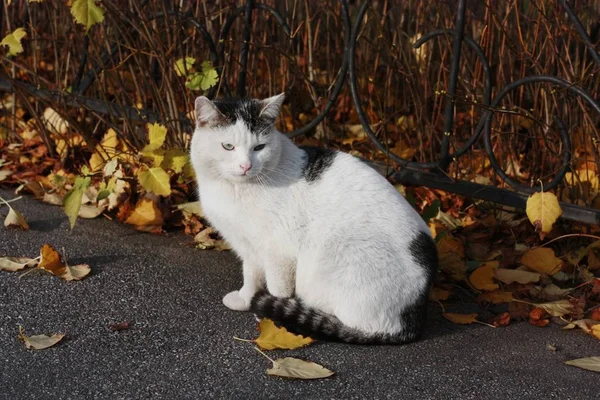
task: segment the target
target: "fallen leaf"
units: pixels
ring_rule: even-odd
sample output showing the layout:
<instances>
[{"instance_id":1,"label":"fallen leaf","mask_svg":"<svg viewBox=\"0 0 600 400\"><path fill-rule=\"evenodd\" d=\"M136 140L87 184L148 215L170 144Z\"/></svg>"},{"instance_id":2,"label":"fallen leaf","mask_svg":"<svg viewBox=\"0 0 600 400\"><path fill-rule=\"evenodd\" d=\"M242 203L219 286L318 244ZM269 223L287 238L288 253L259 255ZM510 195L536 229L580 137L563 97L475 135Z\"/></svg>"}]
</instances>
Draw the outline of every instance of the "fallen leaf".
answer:
<instances>
[{"instance_id":1,"label":"fallen leaf","mask_svg":"<svg viewBox=\"0 0 600 400\"><path fill-rule=\"evenodd\" d=\"M84 193L88 188L92 179L89 176L85 177L80 176L75 179L74 185L70 192L65 195L63 202L64 210L69 219L71 229L73 229L75 225L82 203Z\"/></svg>"},{"instance_id":2,"label":"fallen leaf","mask_svg":"<svg viewBox=\"0 0 600 400\"><path fill-rule=\"evenodd\" d=\"M476 313L467 314L453 313L443 313L442 316L447 319L454 323L459 324L471 324L477 321L477 318L478 314Z\"/></svg>"},{"instance_id":3,"label":"fallen leaf","mask_svg":"<svg viewBox=\"0 0 600 400\"><path fill-rule=\"evenodd\" d=\"M80 207L78 214L78 218L79 217L87 219L92 219L97 217L104 212L105 207L101 207L85 204Z\"/></svg>"},{"instance_id":4,"label":"fallen leaf","mask_svg":"<svg viewBox=\"0 0 600 400\"><path fill-rule=\"evenodd\" d=\"M63 198L57 194L55 193L44 193L42 200L43 202L54 205L62 206L63 204Z\"/></svg>"},{"instance_id":5,"label":"fallen leaf","mask_svg":"<svg viewBox=\"0 0 600 400\"><path fill-rule=\"evenodd\" d=\"M551 230L553 225L560 215L562 215L562 210L557 198L553 193L543 192L536 192L527 199L526 208L526 213L530 221L536 228L536 230L539 234L542 240Z\"/></svg>"},{"instance_id":6,"label":"fallen leaf","mask_svg":"<svg viewBox=\"0 0 600 400\"><path fill-rule=\"evenodd\" d=\"M119 331L126 330L130 328L130 323L127 321L121 323L117 323L110 325L110 329L113 331Z\"/></svg>"},{"instance_id":7,"label":"fallen leaf","mask_svg":"<svg viewBox=\"0 0 600 400\"><path fill-rule=\"evenodd\" d=\"M484 264L484 265L474 270L469 277L469 281L476 289L486 291L492 291L498 289L499 285L493 282L494 272L496 268L491 264Z\"/></svg>"},{"instance_id":8,"label":"fallen leaf","mask_svg":"<svg viewBox=\"0 0 600 400\"><path fill-rule=\"evenodd\" d=\"M511 292L501 291L493 291L489 292L485 292L478 295L477 301L482 302L486 302L494 304L509 303L513 300L513 296Z\"/></svg>"},{"instance_id":9,"label":"fallen leaf","mask_svg":"<svg viewBox=\"0 0 600 400\"><path fill-rule=\"evenodd\" d=\"M65 263L61 258L59 253L51 246L45 243L40 250L41 257L38 268L46 271L62 279L69 281L76 280L80 280L91 272L89 265L85 264L70 266Z\"/></svg>"},{"instance_id":10,"label":"fallen leaf","mask_svg":"<svg viewBox=\"0 0 600 400\"><path fill-rule=\"evenodd\" d=\"M317 379L326 378L331 376L335 373L316 363L302 360L290 357L288 357L281 359L273 360L273 367L267 370L268 375L276 376L295 379Z\"/></svg>"},{"instance_id":11,"label":"fallen leaf","mask_svg":"<svg viewBox=\"0 0 600 400\"><path fill-rule=\"evenodd\" d=\"M600 307L594 309L593 310L590 316L590 319L598 321L600 321Z\"/></svg>"},{"instance_id":12,"label":"fallen leaf","mask_svg":"<svg viewBox=\"0 0 600 400\"><path fill-rule=\"evenodd\" d=\"M535 286L530 290L530 294L541 299L546 300L553 300L564 296L573 290L573 288L567 288L563 289L554 284L550 284L546 286Z\"/></svg>"},{"instance_id":13,"label":"fallen leaf","mask_svg":"<svg viewBox=\"0 0 600 400\"><path fill-rule=\"evenodd\" d=\"M430 292L429 297L430 300L435 301L443 301L448 299L451 294L452 293L448 290L436 287L433 287Z\"/></svg>"},{"instance_id":14,"label":"fallen leaf","mask_svg":"<svg viewBox=\"0 0 600 400\"><path fill-rule=\"evenodd\" d=\"M600 339L600 324L595 324L591 326L591 334L598 339Z\"/></svg>"},{"instance_id":15,"label":"fallen leaf","mask_svg":"<svg viewBox=\"0 0 600 400\"><path fill-rule=\"evenodd\" d=\"M9 206L9 211L5 219L4 224L5 228L15 227L19 227L24 230L29 229L29 225L21 213Z\"/></svg>"},{"instance_id":16,"label":"fallen leaf","mask_svg":"<svg viewBox=\"0 0 600 400\"><path fill-rule=\"evenodd\" d=\"M48 348L54 345L63 339L65 335L63 334L54 334L50 336L45 335L41 335L25 336L23 332L23 328L19 326L19 333L18 338L24 342L26 349L32 349L39 350Z\"/></svg>"},{"instance_id":17,"label":"fallen leaf","mask_svg":"<svg viewBox=\"0 0 600 400\"><path fill-rule=\"evenodd\" d=\"M179 210L183 213L186 218L192 215L195 215L199 217L204 217L204 214L199 200L194 202L192 202L184 203L176 205L177 209Z\"/></svg>"},{"instance_id":18,"label":"fallen leaf","mask_svg":"<svg viewBox=\"0 0 600 400\"><path fill-rule=\"evenodd\" d=\"M573 313L575 311L572 305L569 300L563 299L565 300L560 300L552 302L544 303L539 303L535 306L541 308L547 312L554 317L561 317L565 315Z\"/></svg>"},{"instance_id":19,"label":"fallen leaf","mask_svg":"<svg viewBox=\"0 0 600 400\"><path fill-rule=\"evenodd\" d=\"M540 274L538 273L519 270L503 269L496 269L494 272L494 278L506 284L510 284L516 282L523 284L538 282L540 279Z\"/></svg>"},{"instance_id":20,"label":"fallen leaf","mask_svg":"<svg viewBox=\"0 0 600 400\"><path fill-rule=\"evenodd\" d=\"M560 271L562 260L556 257L554 251L550 248L540 247L528 251L523 254L520 261L522 264L535 271L543 274L552 275Z\"/></svg>"},{"instance_id":21,"label":"fallen leaf","mask_svg":"<svg viewBox=\"0 0 600 400\"><path fill-rule=\"evenodd\" d=\"M147 169L141 169L138 173L138 181L147 192L151 192L163 196L167 196L171 194L170 179L169 175L165 170L160 167L154 167Z\"/></svg>"},{"instance_id":22,"label":"fallen leaf","mask_svg":"<svg viewBox=\"0 0 600 400\"><path fill-rule=\"evenodd\" d=\"M287 349L294 349L308 345L314 341L312 338L294 334L289 332L283 327L277 327L272 320L264 318L259 323L260 336L254 341L262 350Z\"/></svg>"},{"instance_id":23,"label":"fallen leaf","mask_svg":"<svg viewBox=\"0 0 600 400\"><path fill-rule=\"evenodd\" d=\"M510 315L507 311L503 313L498 315L493 318L489 323L497 327L501 326L505 326L509 325L510 321Z\"/></svg>"},{"instance_id":24,"label":"fallen leaf","mask_svg":"<svg viewBox=\"0 0 600 400\"><path fill-rule=\"evenodd\" d=\"M600 322L590 319L583 319L579 320L576 320L572 321L563 327L561 328L564 330L570 330L575 328L576 327L580 328L582 330L587 333L592 333L591 327L595 325L600 324Z\"/></svg>"},{"instance_id":25,"label":"fallen leaf","mask_svg":"<svg viewBox=\"0 0 600 400\"><path fill-rule=\"evenodd\" d=\"M140 226L162 226L164 220L162 214L155 201L148 198L144 198L138 201L132 214L126 219L125 223Z\"/></svg>"},{"instance_id":26,"label":"fallen leaf","mask_svg":"<svg viewBox=\"0 0 600 400\"><path fill-rule=\"evenodd\" d=\"M600 372L600 357L589 357L587 358L582 358L566 361L565 360L565 364L576 367L596 372Z\"/></svg>"},{"instance_id":27,"label":"fallen leaf","mask_svg":"<svg viewBox=\"0 0 600 400\"><path fill-rule=\"evenodd\" d=\"M155 123L151 124L147 124L148 136L148 140L149 144L145 146L142 150L142 152L151 152L160 148L163 144L166 138L167 134L167 128L159 123Z\"/></svg>"},{"instance_id":28,"label":"fallen leaf","mask_svg":"<svg viewBox=\"0 0 600 400\"><path fill-rule=\"evenodd\" d=\"M27 267L34 267L37 263L37 259L33 259L24 257L0 257L0 270L11 272L15 272L23 269Z\"/></svg>"}]
</instances>

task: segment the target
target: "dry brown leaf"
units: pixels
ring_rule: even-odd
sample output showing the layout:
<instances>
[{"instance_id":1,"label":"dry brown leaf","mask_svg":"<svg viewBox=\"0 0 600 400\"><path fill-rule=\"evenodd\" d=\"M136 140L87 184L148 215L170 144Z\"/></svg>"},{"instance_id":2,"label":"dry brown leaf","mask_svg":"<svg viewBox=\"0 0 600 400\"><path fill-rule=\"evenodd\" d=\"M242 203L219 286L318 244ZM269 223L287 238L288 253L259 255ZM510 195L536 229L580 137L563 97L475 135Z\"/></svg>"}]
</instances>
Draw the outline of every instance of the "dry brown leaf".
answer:
<instances>
[{"instance_id":1,"label":"dry brown leaf","mask_svg":"<svg viewBox=\"0 0 600 400\"><path fill-rule=\"evenodd\" d=\"M25 336L22 327L19 327L19 333L18 338L24 342L26 349L32 349L39 350L48 348L54 345L63 339L65 335L63 334L54 334L50 336L45 335L41 335Z\"/></svg>"},{"instance_id":2,"label":"dry brown leaf","mask_svg":"<svg viewBox=\"0 0 600 400\"><path fill-rule=\"evenodd\" d=\"M597 321L600 321L600 307L593 309L591 315L590 314L590 319Z\"/></svg>"},{"instance_id":3,"label":"dry brown leaf","mask_svg":"<svg viewBox=\"0 0 600 400\"><path fill-rule=\"evenodd\" d=\"M469 281L476 289L484 291L492 291L498 289L499 285L493 282L495 268L494 264L490 263L486 263L473 271L469 277Z\"/></svg>"},{"instance_id":4,"label":"dry brown leaf","mask_svg":"<svg viewBox=\"0 0 600 400\"><path fill-rule=\"evenodd\" d=\"M37 259L33 259L25 257L0 257L0 270L11 272L15 272L23 269L27 267L34 267L37 263Z\"/></svg>"},{"instance_id":5,"label":"dry brown leaf","mask_svg":"<svg viewBox=\"0 0 600 400\"><path fill-rule=\"evenodd\" d=\"M443 313L442 316L447 319L454 323L459 324L471 324L475 322L477 322L477 318L478 314L476 313L467 314L453 313Z\"/></svg>"},{"instance_id":6,"label":"dry brown leaf","mask_svg":"<svg viewBox=\"0 0 600 400\"><path fill-rule=\"evenodd\" d=\"M540 247L528 251L522 256L520 261L522 264L535 271L543 274L552 275L560 271L562 260L556 257L554 251L550 248Z\"/></svg>"},{"instance_id":7,"label":"dry brown leaf","mask_svg":"<svg viewBox=\"0 0 600 400\"><path fill-rule=\"evenodd\" d=\"M302 360L290 357L285 357L287 358L273 360L273 367L267 370L268 375L276 376L295 379L320 379L332 376L335 373L316 363Z\"/></svg>"},{"instance_id":8,"label":"dry brown leaf","mask_svg":"<svg viewBox=\"0 0 600 400\"><path fill-rule=\"evenodd\" d=\"M4 222L4 226L8 228L13 227L19 227L24 230L29 229L29 225L21 213L9 206L9 211L6 217Z\"/></svg>"},{"instance_id":9,"label":"dry brown leaf","mask_svg":"<svg viewBox=\"0 0 600 400\"><path fill-rule=\"evenodd\" d=\"M493 318L489 323L497 327L501 326L505 326L509 325L510 321L510 315L507 311L503 313L498 315Z\"/></svg>"},{"instance_id":10,"label":"dry brown leaf","mask_svg":"<svg viewBox=\"0 0 600 400\"><path fill-rule=\"evenodd\" d=\"M289 332L284 327L277 327L271 319L263 319L259 322L260 336L253 341L263 350L286 349L294 349L305 346L314 342L312 338L294 334Z\"/></svg>"},{"instance_id":11,"label":"dry brown leaf","mask_svg":"<svg viewBox=\"0 0 600 400\"><path fill-rule=\"evenodd\" d=\"M513 300L513 296L511 292L501 291L493 291L491 292L486 292L482 293L477 297L477 301L482 302L486 302L494 304L509 303Z\"/></svg>"},{"instance_id":12,"label":"dry brown leaf","mask_svg":"<svg viewBox=\"0 0 600 400\"><path fill-rule=\"evenodd\" d=\"M523 284L538 282L540 278L540 274L538 273L519 270L503 269L498 268L494 272L494 277L498 280L506 284L510 284L516 282Z\"/></svg>"},{"instance_id":13,"label":"dry brown leaf","mask_svg":"<svg viewBox=\"0 0 600 400\"><path fill-rule=\"evenodd\" d=\"M561 317L565 315L573 313L575 311L572 305L569 300L563 299L565 300L560 300L552 302L542 303L536 304L536 307L542 308L547 312L554 317Z\"/></svg>"},{"instance_id":14,"label":"dry brown leaf","mask_svg":"<svg viewBox=\"0 0 600 400\"><path fill-rule=\"evenodd\" d=\"M448 299L452 292L446 289L435 287L433 287L430 292L429 297L430 300L435 301L443 301Z\"/></svg>"},{"instance_id":15,"label":"dry brown leaf","mask_svg":"<svg viewBox=\"0 0 600 400\"><path fill-rule=\"evenodd\" d=\"M587 358L581 358L573 360L565 361L565 364L576 367L596 372L600 372L600 357L589 357Z\"/></svg>"},{"instance_id":16,"label":"dry brown leaf","mask_svg":"<svg viewBox=\"0 0 600 400\"><path fill-rule=\"evenodd\" d=\"M46 244L41 247L41 258L38 267L62 279L69 281L76 280L80 280L89 274L91 270L88 264L84 264L69 266L61 259L60 255L51 245Z\"/></svg>"}]
</instances>

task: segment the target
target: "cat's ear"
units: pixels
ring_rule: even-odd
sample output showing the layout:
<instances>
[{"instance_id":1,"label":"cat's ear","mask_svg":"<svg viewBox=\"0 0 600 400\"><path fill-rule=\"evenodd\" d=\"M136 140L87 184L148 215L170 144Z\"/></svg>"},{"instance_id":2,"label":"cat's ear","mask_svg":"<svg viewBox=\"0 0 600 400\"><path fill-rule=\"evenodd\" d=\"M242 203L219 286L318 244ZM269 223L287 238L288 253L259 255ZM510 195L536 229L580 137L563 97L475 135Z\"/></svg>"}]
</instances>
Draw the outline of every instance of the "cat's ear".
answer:
<instances>
[{"instance_id":1,"label":"cat's ear","mask_svg":"<svg viewBox=\"0 0 600 400\"><path fill-rule=\"evenodd\" d=\"M207 125L212 125L217 123L221 120L223 116L214 103L205 96L202 96L195 99L195 108L196 126L201 127Z\"/></svg>"},{"instance_id":2,"label":"cat's ear","mask_svg":"<svg viewBox=\"0 0 600 400\"><path fill-rule=\"evenodd\" d=\"M262 106L261 113L260 111L259 117L265 117L273 119L276 119L279 115L283 102L285 98L285 92L275 96L270 97L260 101Z\"/></svg>"}]
</instances>

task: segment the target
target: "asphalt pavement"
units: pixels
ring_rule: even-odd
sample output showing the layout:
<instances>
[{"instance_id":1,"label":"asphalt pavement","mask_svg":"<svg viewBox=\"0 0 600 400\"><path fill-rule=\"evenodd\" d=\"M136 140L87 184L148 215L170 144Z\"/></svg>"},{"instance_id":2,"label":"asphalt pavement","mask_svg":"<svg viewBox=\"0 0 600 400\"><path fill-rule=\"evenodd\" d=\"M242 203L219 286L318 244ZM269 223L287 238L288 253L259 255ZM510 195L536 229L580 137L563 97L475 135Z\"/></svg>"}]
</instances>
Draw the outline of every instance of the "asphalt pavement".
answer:
<instances>
[{"instance_id":1,"label":"asphalt pavement","mask_svg":"<svg viewBox=\"0 0 600 400\"><path fill-rule=\"evenodd\" d=\"M251 338L258 336L253 315L229 311L221 303L222 296L241 285L241 264L231 252L202 251L192 247L188 237L181 234L157 235L140 233L129 227L108 219L79 220L73 232L60 208L26 197L12 204L25 216L31 227L28 231L0 229L0 256L38 256L41 245L48 243L66 252L70 264L88 263L92 270L91 275L79 282L66 282L44 273L30 273L19 280L19 273L0 272L0 399L294 399L599 399L598 374L565 365L564 360L600 355L600 341L580 332L565 332L555 327L538 328L525 323L515 323L503 328L455 325L441 318L439 306L431 304L429 330L421 341L403 346L358 346L321 342L299 350L268 352L271 358L290 356L317 362L336 372L332 378L312 381L294 381L268 376L264 373L271 364L248 343L236 341L232 337ZM24 326L26 334L66 332L66 338L56 346L45 350L27 350L18 339L18 325ZM131 329L112 332L110 325L129 321ZM453 311L470 311L471 304L454 306ZM14 197L12 191L0 190L0 196L6 199ZM6 216L6 206L0 208L0 217Z\"/></svg>"}]
</instances>

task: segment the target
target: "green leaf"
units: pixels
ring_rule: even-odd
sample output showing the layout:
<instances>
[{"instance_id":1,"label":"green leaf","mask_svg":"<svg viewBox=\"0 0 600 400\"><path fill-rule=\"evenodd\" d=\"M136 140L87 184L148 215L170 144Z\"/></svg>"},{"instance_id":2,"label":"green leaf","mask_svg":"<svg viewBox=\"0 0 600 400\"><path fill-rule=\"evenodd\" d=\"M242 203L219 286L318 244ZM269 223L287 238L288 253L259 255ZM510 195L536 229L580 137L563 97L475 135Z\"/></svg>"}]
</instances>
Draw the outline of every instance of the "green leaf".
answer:
<instances>
[{"instance_id":1,"label":"green leaf","mask_svg":"<svg viewBox=\"0 0 600 400\"><path fill-rule=\"evenodd\" d=\"M164 155L164 160L161 165L162 168L167 169L172 169L176 173L181 173L186 164L189 163L189 156L188 152L182 149L175 148L167 150Z\"/></svg>"},{"instance_id":2,"label":"green leaf","mask_svg":"<svg viewBox=\"0 0 600 400\"><path fill-rule=\"evenodd\" d=\"M9 47L8 56L13 56L22 52L23 52L23 48L21 42L22 38L26 36L27 34L24 28L21 27L16 29L11 33L7 34L0 43L0 45L7 46Z\"/></svg>"},{"instance_id":3,"label":"green leaf","mask_svg":"<svg viewBox=\"0 0 600 400\"><path fill-rule=\"evenodd\" d=\"M111 192L111 191L104 189L106 190L101 190L98 194L96 200L98 202L110 196Z\"/></svg>"},{"instance_id":4,"label":"green leaf","mask_svg":"<svg viewBox=\"0 0 600 400\"><path fill-rule=\"evenodd\" d=\"M140 171L138 174L138 178L139 182L142 186L147 192L153 192L159 195L164 196L168 196L171 192L170 184L170 180L169 176L166 171L159 167L155 167L147 170Z\"/></svg>"},{"instance_id":5,"label":"green leaf","mask_svg":"<svg viewBox=\"0 0 600 400\"><path fill-rule=\"evenodd\" d=\"M89 176L85 177L80 176L76 178L73 188L65 196L63 202L64 210L66 214L69 218L71 230L74 228L81 205L84 192L86 191L90 184L91 179Z\"/></svg>"},{"instance_id":6,"label":"green leaf","mask_svg":"<svg viewBox=\"0 0 600 400\"><path fill-rule=\"evenodd\" d=\"M218 82L219 78L218 74L216 70L210 61L203 61L201 68L202 68L201 72L195 72L188 75L188 78L185 84L186 87L192 90L206 90L213 86Z\"/></svg>"},{"instance_id":7,"label":"green leaf","mask_svg":"<svg viewBox=\"0 0 600 400\"><path fill-rule=\"evenodd\" d=\"M164 126L157 123L152 124L147 124L149 145L145 146L142 152L151 152L160 148L163 144L166 138L167 132L167 128Z\"/></svg>"},{"instance_id":8,"label":"green leaf","mask_svg":"<svg viewBox=\"0 0 600 400\"><path fill-rule=\"evenodd\" d=\"M85 26L86 28L86 33L94 24L101 23L104 19L104 10L100 7L96 5L96 0L74 0L71 6L71 12L76 22Z\"/></svg>"},{"instance_id":9,"label":"green leaf","mask_svg":"<svg viewBox=\"0 0 600 400\"><path fill-rule=\"evenodd\" d=\"M174 68L177 75L178 76L182 77L184 76L188 76L192 67L196 60L192 57L187 57L179 59L174 63Z\"/></svg>"}]
</instances>

